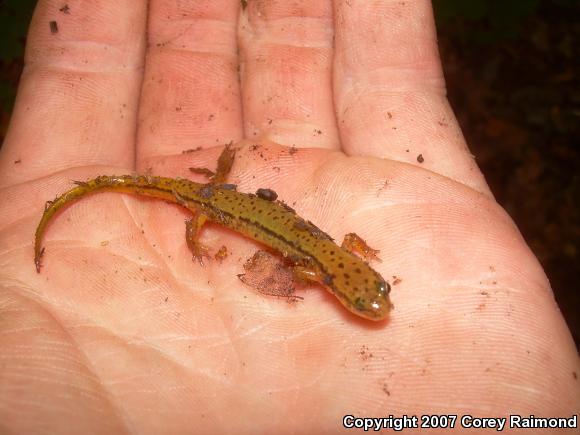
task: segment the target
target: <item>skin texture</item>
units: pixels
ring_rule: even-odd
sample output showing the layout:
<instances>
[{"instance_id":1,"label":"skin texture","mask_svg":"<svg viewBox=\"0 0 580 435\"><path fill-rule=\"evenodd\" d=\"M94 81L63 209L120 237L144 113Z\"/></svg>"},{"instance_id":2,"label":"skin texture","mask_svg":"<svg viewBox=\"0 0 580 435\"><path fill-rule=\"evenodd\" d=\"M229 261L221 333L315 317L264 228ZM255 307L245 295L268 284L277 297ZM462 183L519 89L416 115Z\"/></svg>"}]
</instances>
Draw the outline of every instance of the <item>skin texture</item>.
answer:
<instances>
[{"instance_id":1,"label":"skin texture","mask_svg":"<svg viewBox=\"0 0 580 435\"><path fill-rule=\"evenodd\" d=\"M250 1L242 13L240 1L68 1L69 13L61 12L62 2L40 0L30 30L25 67L11 124L0 157L0 433L315 433L335 433L345 414L364 416L452 414L498 417L513 413L568 417L580 408L579 366L577 352L541 268L507 214L497 205L465 144L447 100L437 50L431 7L428 1ZM193 263L185 241L183 221L191 216L180 207L111 192L95 195L64 211L47 231L43 274L36 274L33 259L34 232L46 201L71 188L71 180L86 180L100 175L136 172L204 181L188 167L213 167L223 144L233 141L248 146L237 157L229 179L245 193L265 186L335 239L354 231L381 252L376 269L391 282L394 307L388 322L359 321L319 286L301 290L304 301L292 304L254 292L236 278L259 245L231 231L208 224L201 241L214 252L224 244L231 254L221 262ZM58 20L58 33L52 35L48 22Z\"/></svg>"}]
</instances>

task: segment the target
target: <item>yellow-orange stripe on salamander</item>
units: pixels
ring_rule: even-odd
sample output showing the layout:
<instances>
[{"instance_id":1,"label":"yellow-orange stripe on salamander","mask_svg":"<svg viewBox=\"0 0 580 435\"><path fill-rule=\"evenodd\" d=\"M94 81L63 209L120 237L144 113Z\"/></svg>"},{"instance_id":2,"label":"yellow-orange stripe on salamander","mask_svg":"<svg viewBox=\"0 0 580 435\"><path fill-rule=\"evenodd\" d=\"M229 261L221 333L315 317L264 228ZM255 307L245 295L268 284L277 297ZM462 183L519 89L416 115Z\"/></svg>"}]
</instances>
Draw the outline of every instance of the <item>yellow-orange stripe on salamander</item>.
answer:
<instances>
[{"instance_id":1,"label":"yellow-orange stripe on salamander","mask_svg":"<svg viewBox=\"0 0 580 435\"><path fill-rule=\"evenodd\" d=\"M389 297L390 285L364 261L349 251L335 244L329 236L310 222L300 217L289 207L282 202L275 200L276 194L268 189L260 189L257 195L235 191L235 185L210 183L203 184L181 179L160 177L123 175L119 176L100 176L85 182L77 182L77 186L48 203L35 234L35 262L38 272L41 265L40 261L43 253L42 240L47 224L59 209L93 192L106 191L121 192L160 199L181 205L209 220L236 231L277 251L305 278L326 286L347 309L360 316L372 320L385 319L391 307ZM218 178L223 179L225 174L220 174Z\"/></svg>"}]
</instances>

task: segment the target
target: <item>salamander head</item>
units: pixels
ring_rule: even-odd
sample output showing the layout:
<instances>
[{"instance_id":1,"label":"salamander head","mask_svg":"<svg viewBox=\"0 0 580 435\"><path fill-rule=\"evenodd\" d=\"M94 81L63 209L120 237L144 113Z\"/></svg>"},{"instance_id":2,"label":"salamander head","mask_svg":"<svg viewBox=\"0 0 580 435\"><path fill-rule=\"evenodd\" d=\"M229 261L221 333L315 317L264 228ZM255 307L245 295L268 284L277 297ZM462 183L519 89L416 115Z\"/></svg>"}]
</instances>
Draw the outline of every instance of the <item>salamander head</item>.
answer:
<instances>
[{"instance_id":1,"label":"salamander head","mask_svg":"<svg viewBox=\"0 0 580 435\"><path fill-rule=\"evenodd\" d=\"M349 307L355 314L367 319L377 321L384 320L387 316L392 306L388 295L391 289L389 284L380 277L378 277L377 280L362 293L356 296L356 298L352 301Z\"/></svg>"}]
</instances>

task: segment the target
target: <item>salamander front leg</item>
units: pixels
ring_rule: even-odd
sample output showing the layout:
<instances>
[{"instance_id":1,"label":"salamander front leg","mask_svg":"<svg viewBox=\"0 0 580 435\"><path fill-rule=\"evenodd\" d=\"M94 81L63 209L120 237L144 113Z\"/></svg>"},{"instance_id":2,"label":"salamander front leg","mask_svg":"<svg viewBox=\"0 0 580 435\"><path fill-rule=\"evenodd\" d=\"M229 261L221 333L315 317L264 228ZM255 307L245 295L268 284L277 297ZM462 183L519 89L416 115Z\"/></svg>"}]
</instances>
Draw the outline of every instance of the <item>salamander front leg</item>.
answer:
<instances>
[{"instance_id":1,"label":"salamander front leg","mask_svg":"<svg viewBox=\"0 0 580 435\"><path fill-rule=\"evenodd\" d=\"M346 234L342 243L341 247L347 251L353 253L357 253L366 260L372 260L376 261L381 262L381 259L376 255L381 251L373 249L359 236L355 232Z\"/></svg>"},{"instance_id":2,"label":"salamander front leg","mask_svg":"<svg viewBox=\"0 0 580 435\"><path fill-rule=\"evenodd\" d=\"M317 283L321 284L326 287L330 287L332 283L333 276L325 274L319 269L315 267L311 267L302 265L296 265L292 266L292 270L293 276L295 281L302 284Z\"/></svg>"},{"instance_id":3,"label":"salamander front leg","mask_svg":"<svg viewBox=\"0 0 580 435\"><path fill-rule=\"evenodd\" d=\"M196 213L191 219L186 221L186 243L193 255L193 260L197 260L203 267L203 257L210 258L208 250L206 247L199 243L199 233L207 218L208 217L200 213Z\"/></svg>"}]
</instances>

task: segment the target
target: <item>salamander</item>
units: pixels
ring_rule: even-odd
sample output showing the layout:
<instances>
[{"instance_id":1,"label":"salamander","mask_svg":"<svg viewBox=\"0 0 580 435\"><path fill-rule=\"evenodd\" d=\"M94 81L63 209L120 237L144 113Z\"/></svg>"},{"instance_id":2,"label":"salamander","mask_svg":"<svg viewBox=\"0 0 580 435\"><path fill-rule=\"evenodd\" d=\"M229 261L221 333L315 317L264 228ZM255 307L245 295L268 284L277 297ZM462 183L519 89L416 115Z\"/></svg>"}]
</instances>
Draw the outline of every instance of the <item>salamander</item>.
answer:
<instances>
[{"instance_id":1,"label":"salamander","mask_svg":"<svg viewBox=\"0 0 580 435\"><path fill-rule=\"evenodd\" d=\"M319 283L328 289L350 311L363 318L375 321L385 319L390 311L391 305L389 298L390 286L370 265L353 252L358 251L365 259L376 258L376 251L367 246L361 238L353 233L347 234L342 246L338 246L330 236L310 222L297 215L293 209L277 199L277 194L269 189L259 189L256 194L238 192L234 184L225 184L225 179L234 161L235 149L227 145L220 156L216 173L211 176L208 183L197 183L185 179L138 175L100 176L85 182L76 182L76 186L52 201L48 201L35 233L34 261L38 273L41 267L41 258L44 252L42 241L46 227L57 211L75 201L95 192L106 191L121 192L160 199L183 206L193 212L193 218L186 222L186 241L195 258L203 265L203 257L209 257L207 249L198 242L199 233L204 223L209 220L236 231L267 246L281 254L291 266L295 277L302 281ZM190 168L195 172L201 172L196 168Z\"/></svg>"}]
</instances>

